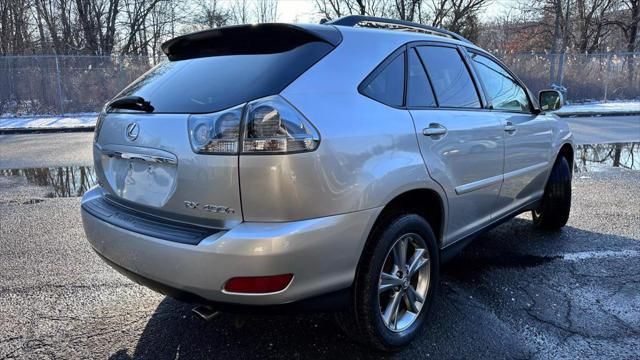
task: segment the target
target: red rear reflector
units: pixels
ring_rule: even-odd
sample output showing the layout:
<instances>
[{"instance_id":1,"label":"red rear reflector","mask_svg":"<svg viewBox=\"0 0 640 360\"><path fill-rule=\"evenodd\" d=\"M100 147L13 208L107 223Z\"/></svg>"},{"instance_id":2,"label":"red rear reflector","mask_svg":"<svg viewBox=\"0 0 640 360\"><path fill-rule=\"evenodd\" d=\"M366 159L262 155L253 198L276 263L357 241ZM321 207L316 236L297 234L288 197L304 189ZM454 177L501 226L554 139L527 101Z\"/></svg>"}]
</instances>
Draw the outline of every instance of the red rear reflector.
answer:
<instances>
[{"instance_id":1,"label":"red rear reflector","mask_svg":"<svg viewBox=\"0 0 640 360\"><path fill-rule=\"evenodd\" d=\"M228 292L243 293L269 293L281 291L287 287L293 278L293 274L282 274L282 275L251 277L235 277L228 280L223 289Z\"/></svg>"}]
</instances>

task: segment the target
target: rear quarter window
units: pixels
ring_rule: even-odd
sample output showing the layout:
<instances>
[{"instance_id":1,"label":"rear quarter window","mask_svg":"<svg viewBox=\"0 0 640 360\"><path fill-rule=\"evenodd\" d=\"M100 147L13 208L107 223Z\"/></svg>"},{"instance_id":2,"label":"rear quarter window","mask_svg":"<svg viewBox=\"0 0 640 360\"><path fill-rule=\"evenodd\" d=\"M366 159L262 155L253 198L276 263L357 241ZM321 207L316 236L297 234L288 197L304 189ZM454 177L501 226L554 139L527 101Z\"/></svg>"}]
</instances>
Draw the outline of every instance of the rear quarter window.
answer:
<instances>
[{"instance_id":1,"label":"rear quarter window","mask_svg":"<svg viewBox=\"0 0 640 360\"><path fill-rule=\"evenodd\" d=\"M376 69L370 78L366 79L360 89L361 93L375 100L390 106L402 106L404 99L404 76L405 68L404 51L385 64L383 62L381 70Z\"/></svg>"}]
</instances>

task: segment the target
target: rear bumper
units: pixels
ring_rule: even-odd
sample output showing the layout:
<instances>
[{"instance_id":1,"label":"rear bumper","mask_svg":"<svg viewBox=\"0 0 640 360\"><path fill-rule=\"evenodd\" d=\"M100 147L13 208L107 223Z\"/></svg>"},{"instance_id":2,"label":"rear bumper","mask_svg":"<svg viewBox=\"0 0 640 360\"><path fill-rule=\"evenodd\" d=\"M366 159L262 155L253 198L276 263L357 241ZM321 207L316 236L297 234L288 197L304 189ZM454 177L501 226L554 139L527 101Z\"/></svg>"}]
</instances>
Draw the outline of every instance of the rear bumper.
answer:
<instances>
[{"instance_id":1,"label":"rear bumper","mask_svg":"<svg viewBox=\"0 0 640 360\"><path fill-rule=\"evenodd\" d=\"M183 300L200 302L204 301L245 305L275 305L291 303L344 289L351 285L362 249L370 228L381 209L373 209L338 215L292 222L274 223L242 223L231 229L211 234L195 245L173 242L130 230L99 218L86 211L83 205L82 216L85 232L92 247L115 268L134 280L154 289ZM293 272L294 277L290 285L282 291L268 294L241 294L227 293L222 290L226 281L233 277L274 275ZM83 204L103 196L103 190L98 187L86 193L82 200Z\"/></svg>"}]
</instances>

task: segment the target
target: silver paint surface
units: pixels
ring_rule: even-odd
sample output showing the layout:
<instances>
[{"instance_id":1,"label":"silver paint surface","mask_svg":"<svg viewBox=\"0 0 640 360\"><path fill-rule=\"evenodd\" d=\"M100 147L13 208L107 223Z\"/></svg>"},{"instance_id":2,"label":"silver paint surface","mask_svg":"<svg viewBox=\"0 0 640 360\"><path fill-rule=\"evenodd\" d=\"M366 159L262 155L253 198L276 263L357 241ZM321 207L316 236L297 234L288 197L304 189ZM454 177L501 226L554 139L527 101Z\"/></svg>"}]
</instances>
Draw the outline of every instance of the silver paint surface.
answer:
<instances>
[{"instance_id":1,"label":"silver paint surface","mask_svg":"<svg viewBox=\"0 0 640 360\"><path fill-rule=\"evenodd\" d=\"M572 144L572 136L566 124L551 114L515 114L480 109L476 111L453 109L409 110L390 107L357 93L360 82L393 51L411 41L426 40L463 44L453 40L411 33L339 27L344 42L280 93L320 131L321 143L316 151L285 155L200 155L193 152L188 141L187 114L155 114L121 113L107 115L94 152L96 170L101 186L85 194L83 201L107 194L117 197L127 206L165 218L223 229L196 246L173 243L122 230L83 213L84 228L94 249L121 266L155 280L215 300L248 304L273 304L293 301L346 287L352 283L363 246L379 213L392 199L410 190L427 189L436 192L443 199L445 222L441 246L447 246L542 196L552 164L563 144ZM261 295L226 294L221 291L224 282L234 276L253 276L294 273L292 286L277 294ZM138 123L139 134L135 139L127 139L127 125ZM232 211L203 211L196 203L236 210ZM133 155L112 156L113 152Z\"/></svg>"}]
</instances>

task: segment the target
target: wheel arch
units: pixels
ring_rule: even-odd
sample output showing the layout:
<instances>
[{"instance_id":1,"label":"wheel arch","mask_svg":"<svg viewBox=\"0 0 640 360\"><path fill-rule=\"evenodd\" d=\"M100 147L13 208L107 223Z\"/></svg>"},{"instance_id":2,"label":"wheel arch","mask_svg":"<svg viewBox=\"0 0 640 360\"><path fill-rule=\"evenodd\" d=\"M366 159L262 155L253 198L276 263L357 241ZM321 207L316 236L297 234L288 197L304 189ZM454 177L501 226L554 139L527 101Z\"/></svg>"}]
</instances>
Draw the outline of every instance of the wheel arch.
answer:
<instances>
[{"instance_id":1,"label":"wheel arch","mask_svg":"<svg viewBox=\"0 0 640 360\"><path fill-rule=\"evenodd\" d=\"M428 222L432 229L440 247L442 246L442 241L444 237L445 223L445 200L441 194L433 189L425 188L419 188L406 191L397 195L386 204L378 215L372 226L367 238L367 244L370 242L372 235L395 216L407 213L414 213L421 216Z\"/></svg>"},{"instance_id":2,"label":"wheel arch","mask_svg":"<svg viewBox=\"0 0 640 360\"><path fill-rule=\"evenodd\" d=\"M557 154L556 155L555 159L558 159L559 155L565 157L569 164L571 171L573 171L574 165L574 148L572 144L567 142L561 145Z\"/></svg>"}]
</instances>

